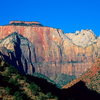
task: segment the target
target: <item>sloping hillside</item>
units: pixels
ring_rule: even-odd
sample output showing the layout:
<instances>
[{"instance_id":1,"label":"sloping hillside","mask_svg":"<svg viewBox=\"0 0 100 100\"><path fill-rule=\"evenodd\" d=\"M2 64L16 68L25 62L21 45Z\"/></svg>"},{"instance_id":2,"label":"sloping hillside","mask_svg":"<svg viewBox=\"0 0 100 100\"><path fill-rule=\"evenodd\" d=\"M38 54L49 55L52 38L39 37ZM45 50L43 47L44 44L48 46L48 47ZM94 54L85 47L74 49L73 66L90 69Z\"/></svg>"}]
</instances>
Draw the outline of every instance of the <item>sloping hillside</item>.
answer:
<instances>
[{"instance_id":1,"label":"sloping hillside","mask_svg":"<svg viewBox=\"0 0 100 100\"><path fill-rule=\"evenodd\" d=\"M28 75L23 75L18 72L14 67L10 66L6 63L4 61L0 60L0 100L88 100L98 100L100 99L100 95L97 92L93 91L92 91L88 88L87 87L84 82L79 80L79 81L69 88L67 89L65 88L61 89L55 86L57 85L50 83L45 79L32 76Z\"/></svg>"},{"instance_id":2,"label":"sloping hillside","mask_svg":"<svg viewBox=\"0 0 100 100\"><path fill-rule=\"evenodd\" d=\"M86 85L89 89L97 91L99 94L100 92L100 58L98 58L90 69L84 74L79 78L75 80L74 80L68 84L63 87L64 88L68 88L72 86L80 81L82 81L86 83Z\"/></svg>"},{"instance_id":3,"label":"sloping hillside","mask_svg":"<svg viewBox=\"0 0 100 100\"><path fill-rule=\"evenodd\" d=\"M49 92L44 93L41 89L34 81L35 80L31 80L31 78L32 76L23 75L18 72L15 68L9 65L0 59L0 100L57 100L57 97L56 97Z\"/></svg>"}]
</instances>

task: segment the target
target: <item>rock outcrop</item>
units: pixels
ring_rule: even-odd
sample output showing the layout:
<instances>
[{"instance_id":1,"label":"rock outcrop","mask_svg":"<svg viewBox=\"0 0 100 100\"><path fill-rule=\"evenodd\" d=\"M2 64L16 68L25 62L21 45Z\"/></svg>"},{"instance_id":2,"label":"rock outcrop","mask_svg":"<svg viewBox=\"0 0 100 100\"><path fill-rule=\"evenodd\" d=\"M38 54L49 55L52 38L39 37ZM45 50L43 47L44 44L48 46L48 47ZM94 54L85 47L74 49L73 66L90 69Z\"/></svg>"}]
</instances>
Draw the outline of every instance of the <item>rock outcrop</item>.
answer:
<instances>
[{"instance_id":1,"label":"rock outcrop","mask_svg":"<svg viewBox=\"0 0 100 100\"><path fill-rule=\"evenodd\" d=\"M74 44L82 47L86 47L94 43L96 43L97 40L95 39L97 38L93 32L91 31L93 30L82 30L80 31L76 31L74 35L73 33L66 34L69 39L71 39L71 40Z\"/></svg>"},{"instance_id":2,"label":"rock outcrop","mask_svg":"<svg viewBox=\"0 0 100 100\"><path fill-rule=\"evenodd\" d=\"M64 87L63 85L63 88L69 88L73 86L79 82L82 81L85 83L88 88L97 92L100 93L100 58L98 58L98 60L97 58L95 62L90 69L85 72L82 76L72 81L68 84L67 83Z\"/></svg>"},{"instance_id":3,"label":"rock outcrop","mask_svg":"<svg viewBox=\"0 0 100 100\"><path fill-rule=\"evenodd\" d=\"M48 77L58 83L61 81L65 83L67 79L62 77L64 76L62 75L69 75L71 78L71 76L78 77L83 73L89 69L93 63L95 58L99 56L100 56L100 39L94 35L94 33L90 30L83 30L80 32L73 34L64 34L62 30L49 27L46 27L37 22L33 22L11 21L9 25L1 26L0 27L0 54L6 61L15 66L22 72L27 74L40 73Z\"/></svg>"},{"instance_id":4,"label":"rock outcrop","mask_svg":"<svg viewBox=\"0 0 100 100\"><path fill-rule=\"evenodd\" d=\"M44 26L38 22L31 22L19 21L12 21L11 20L10 25L14 25L19 26L17 25L24 26L33 26L37 27L40 26Z\"/></svg>"}]
</instances>

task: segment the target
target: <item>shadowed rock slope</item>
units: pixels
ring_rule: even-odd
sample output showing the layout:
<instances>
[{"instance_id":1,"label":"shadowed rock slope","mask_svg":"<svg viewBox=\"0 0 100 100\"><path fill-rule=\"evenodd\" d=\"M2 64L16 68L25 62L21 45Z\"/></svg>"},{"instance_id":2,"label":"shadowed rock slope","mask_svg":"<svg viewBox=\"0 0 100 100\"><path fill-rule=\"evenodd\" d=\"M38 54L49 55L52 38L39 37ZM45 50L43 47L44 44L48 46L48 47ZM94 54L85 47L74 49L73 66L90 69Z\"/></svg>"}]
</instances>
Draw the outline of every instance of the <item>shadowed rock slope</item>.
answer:
<instances>
[{"instance_id":1,"label":"shadowed rock slope","mask_svg":"<svg viewBox=\"0 0 100 100\"><path fill-rule=\"evenodd\" d=\"M46 80L34 77L29 75L25 75L21 73L18 72L15 68L16 67L13 67L3 61L2 60L1 58L0 61L0 100L57 100L57 97L54 95L53 95L51 91L44 92L42 88L42 87L37 84L37 80L39 83L39 80L43 82L45 82L45 84L49 84L47 85L51 84L46 81ZM52 84L52 86L56 86L54 85Z\"/></svg>"}]
</instances>

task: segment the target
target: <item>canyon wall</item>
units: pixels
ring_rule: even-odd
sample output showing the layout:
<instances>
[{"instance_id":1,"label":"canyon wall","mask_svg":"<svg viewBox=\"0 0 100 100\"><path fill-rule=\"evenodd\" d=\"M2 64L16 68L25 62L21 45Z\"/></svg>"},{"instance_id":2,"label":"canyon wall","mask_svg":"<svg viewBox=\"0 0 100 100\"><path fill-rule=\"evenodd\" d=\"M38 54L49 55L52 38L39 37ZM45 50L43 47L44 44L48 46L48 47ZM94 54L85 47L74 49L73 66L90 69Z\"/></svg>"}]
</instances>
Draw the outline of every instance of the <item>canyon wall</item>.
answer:
<instances>
[{"instance_id":1,"label":"canyon wall","mask_svg":"<svg viewBox=\"0 0 100 100\"><path fill-rule=\"evenodd\" d=\"M44 26L38 22L31 22L15 21L11 21L10 24L4 26L0 26L0 53L1 57L9 63L16 67L23 73L29 74L38 73L42 74L48 77L52 80L53 80L57 83L64 80L62 75L67 75L71 76L78 77L88 70L92 65L94 62L95 58L99 57L100 55L100 37L96 37L94 33L90 30L87 30L77 31L74 33L66 33L66 34L60 29L53 28Z\"/></svg>"}]
</instances>

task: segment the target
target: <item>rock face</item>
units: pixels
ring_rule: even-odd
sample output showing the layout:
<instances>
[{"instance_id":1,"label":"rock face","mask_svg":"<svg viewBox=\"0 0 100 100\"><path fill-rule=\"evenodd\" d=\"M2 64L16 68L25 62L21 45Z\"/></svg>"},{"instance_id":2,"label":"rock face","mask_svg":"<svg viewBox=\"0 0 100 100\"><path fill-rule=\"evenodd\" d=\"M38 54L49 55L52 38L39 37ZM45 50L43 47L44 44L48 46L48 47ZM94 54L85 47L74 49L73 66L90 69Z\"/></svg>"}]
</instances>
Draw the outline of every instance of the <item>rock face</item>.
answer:
<instances>
[{"instance_id":1,"label":"rock face","mask_svg":"<svg viewBox=\"0 0 100 100\"><path fill-rule=\"evenodd\" d=\"M81 81L83 81L86 85L86 86L92 90L96 91L96 92L100 93L100 58L98 58L98 60L97 58L95 62L90 69L85 72L82 76L72 81L68 84L67 83L64 87L63 85L63 88L69 88L73 86L77 83Z\"/></svg>"},{"instance_id":2,"label":"rock face","mask_svg":"<svg viewBox=\"0 0 100 100\"><path fill-rule=\"evenodd\" d=\"M7 61L11 64L18 68L21 72L29 74L33 74L34 72L43 74L56 82L59 83L59 81L66 82L62 80L68 80L65 78L63 78L63 75L69 75L71 78L71 76L78 77L88 69L90 68L96 57L100 56L100 38L97 38L91 30L82 30L81 32L77 32L74 34L64 34L62 30L49 27L45 27L39 23L37 22L29 22L15 21L11 21L9 25L4 26L0 26L0 55Z\"/></svg>"},{"instance_id":3,"label":"rock face","mask_svg":"<svg viewBox=\"0 0 100 100\"><path fill-rule=\"evenodd\" d=\"M94 43L96 43L97 39L96 41L96 37L95 34L91 31L93 30L83 30L79 31L76 31L75 34L71 33L65 35L70 39L71 39L71 40L74 44L82 47L86 47Z\"/></svg>"}]
</instances>

